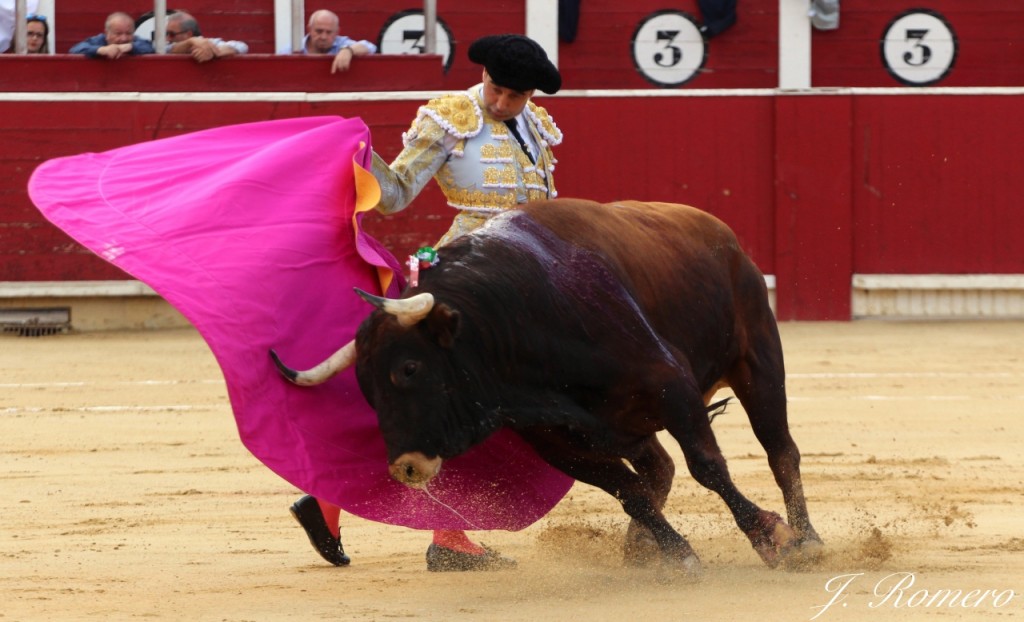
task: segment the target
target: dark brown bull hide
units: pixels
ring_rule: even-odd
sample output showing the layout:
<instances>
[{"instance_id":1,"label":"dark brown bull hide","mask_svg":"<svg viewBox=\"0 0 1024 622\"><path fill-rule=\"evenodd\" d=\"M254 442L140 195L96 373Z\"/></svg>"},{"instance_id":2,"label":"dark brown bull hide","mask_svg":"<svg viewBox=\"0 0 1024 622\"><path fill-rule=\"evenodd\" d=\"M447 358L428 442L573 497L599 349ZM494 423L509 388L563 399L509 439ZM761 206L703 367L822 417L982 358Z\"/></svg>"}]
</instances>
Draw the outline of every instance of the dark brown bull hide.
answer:
<instances>
[{"instance_id":1,"label":"dark brown bull hide","mask_svg":"<svg viewBox=\"0 0 1024 622\"><path fill-rule=\"evenodd\" d=\"M493 218L487 225L439 250L439 265L421 273L419 286L404 292L403 299L429 292L434 301L410 322L378 308L362 323L356 339L356 372L362 392L377 411L395 478L419 486L435 475L443 460L461 454L500 427L514 428L549 463L578 480L599 487L618 499L631 519L627 554L652 535L664 559L688 573L699 572L700 564L690 545L662 515L675 467L654 434L666 429L680 445L693 478L720 495L757 552L770 567L785 559L806 559L817 554L822 544L809 519L800 476L800 454L788 430L783 351L761 272L741 248L731 229L713 216L689 206L628 201L605 204L568 199L534 203ZM789 524L741 495L731 480L705 409L708 399L721 387L730 386L745 410L784 497Z\"/></svg>"}]
</instances>

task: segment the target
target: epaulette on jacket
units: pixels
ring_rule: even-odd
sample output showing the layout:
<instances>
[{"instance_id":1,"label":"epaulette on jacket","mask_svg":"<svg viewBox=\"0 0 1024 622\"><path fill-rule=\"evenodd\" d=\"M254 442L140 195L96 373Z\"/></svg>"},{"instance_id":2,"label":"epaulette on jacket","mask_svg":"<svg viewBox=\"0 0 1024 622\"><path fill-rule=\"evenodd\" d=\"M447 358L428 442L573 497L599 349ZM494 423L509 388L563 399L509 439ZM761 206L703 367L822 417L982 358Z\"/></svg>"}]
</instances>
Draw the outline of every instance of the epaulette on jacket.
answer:
<instances>
[{"instance_id":1,"label":"epaulette on jacket","mask_svg":"<svg viewBox=\"0 0 1024 622\"><path fill-rule=\"evenodd\" d=\"M463 139L470 138L479 134L483 126L482 112L472 96L468 93L453 93L433 99L419 108L419 114L429 116L447 132L456 138Z\"/></svg>"}]
</instances>

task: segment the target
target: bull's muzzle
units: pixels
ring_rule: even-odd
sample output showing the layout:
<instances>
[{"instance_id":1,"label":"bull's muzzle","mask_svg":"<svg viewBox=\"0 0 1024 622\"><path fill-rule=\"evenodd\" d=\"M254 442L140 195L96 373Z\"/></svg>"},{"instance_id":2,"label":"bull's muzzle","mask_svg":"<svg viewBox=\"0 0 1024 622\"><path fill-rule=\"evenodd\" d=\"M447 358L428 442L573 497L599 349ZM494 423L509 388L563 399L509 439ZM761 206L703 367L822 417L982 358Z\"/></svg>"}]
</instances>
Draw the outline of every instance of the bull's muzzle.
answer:
<instances>
[{"instance_id":1,"label":"bull's muzzle","mask_svg":"<svg viewBox=\"0 0 1024 622\"><path fill-rule=\"evenodd\" d=\"M428 482L436 476L440 470L442 462L440 457L429 458L421 453L415 452L401 455L389 465L389 471L392 478L401 483L414 488L424 488Z\"/></svg>"}]
</instances>

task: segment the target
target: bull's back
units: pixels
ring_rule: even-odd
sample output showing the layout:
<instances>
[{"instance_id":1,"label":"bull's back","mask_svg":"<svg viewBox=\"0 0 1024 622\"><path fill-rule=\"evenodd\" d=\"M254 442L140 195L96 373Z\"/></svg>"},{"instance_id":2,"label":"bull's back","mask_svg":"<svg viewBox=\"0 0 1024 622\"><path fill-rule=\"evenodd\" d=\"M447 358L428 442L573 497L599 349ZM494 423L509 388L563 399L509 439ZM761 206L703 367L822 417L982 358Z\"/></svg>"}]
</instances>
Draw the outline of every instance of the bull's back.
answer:
<instances>
[{"instance_id":1,"label":"bull's back","mask_svg":"<svg viewBox=\"0 0 1024 622\"><path fill-rule=\"evenodd\" d=\"M721 286L721 279L729 280L729 274L739 270L756 269L743 253L735 236L727 225L707 212L686 205L656 202L623 201L604 204L578 199L561 199L530 204L523 208L533 219L567 242L599 253L634 284L641 296L669 286L681 293L700 284L693 276L680 279L680 273L697 276L705 274Z\"/></svg>"},{"instance_id":2,"label":"bull's back","mask_svg":"<svg viewBox=\"0 0 1024 622\"><path fill-rule=\"evenodd\" d=\"M736 352L737 344L752 327L768 325L773 321L762 274L741 248L735 235L727 225L713 216L696 208L678 204L626 201L603 204L583 200L561 199L527 205L524 210L542 226L572 245L588 249L605 259L610 270L617 274L639 304L651 326L663 337L687 354L710 365L706 372L713 376L720 365L729 363L718 358Z\"/></svg>"}]
</instances>

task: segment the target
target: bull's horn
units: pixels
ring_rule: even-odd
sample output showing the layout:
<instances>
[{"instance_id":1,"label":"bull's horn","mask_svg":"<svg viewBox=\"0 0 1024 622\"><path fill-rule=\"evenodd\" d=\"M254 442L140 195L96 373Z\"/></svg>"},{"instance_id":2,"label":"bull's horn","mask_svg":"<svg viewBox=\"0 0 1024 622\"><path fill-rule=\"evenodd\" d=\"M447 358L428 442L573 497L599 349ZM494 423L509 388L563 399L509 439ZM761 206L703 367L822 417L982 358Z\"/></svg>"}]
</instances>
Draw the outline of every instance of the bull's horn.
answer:
<instances>
[{"instance_id":1,"label":"bull's horn","mask_svg":"<svg viewBox=\"0 0 1024 622\"><path fill-rule=\"evenodd\" d=\"M373 295L358 288L355 288L356 293L360 295L363 299L389 314L395 315L402 326L410 326L417 323L427 316L434 304L433 294L423 293L404 299L391 299Z\"/></svg>"},{"instance_id":2,"label":"bull's horn","mask_svg":"<svg viewBox=\"0 0 1024 622\"><path fill-rule=\"evenodd\" d=\"M309 370L297 371L285 365L273 349L269 352L278 370L289 380L298 385L306 386L320 384L353 364L356 357L356 349L354 339L338 350L327 359Z\"/></svg>"}]
</instances>

